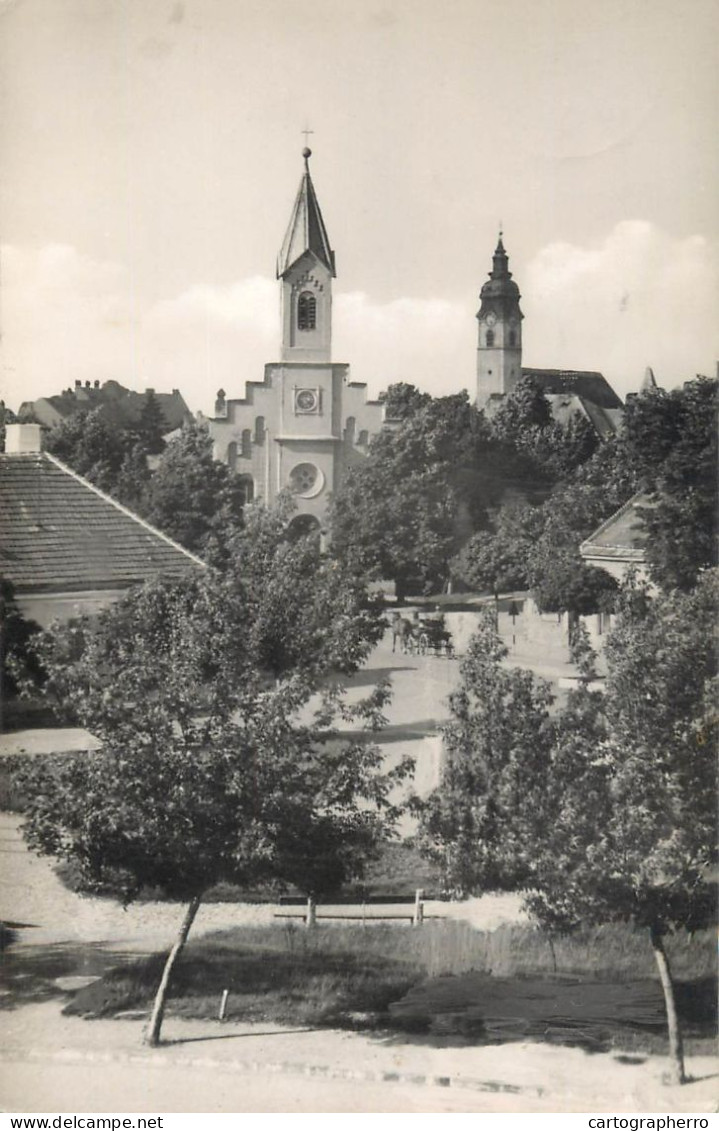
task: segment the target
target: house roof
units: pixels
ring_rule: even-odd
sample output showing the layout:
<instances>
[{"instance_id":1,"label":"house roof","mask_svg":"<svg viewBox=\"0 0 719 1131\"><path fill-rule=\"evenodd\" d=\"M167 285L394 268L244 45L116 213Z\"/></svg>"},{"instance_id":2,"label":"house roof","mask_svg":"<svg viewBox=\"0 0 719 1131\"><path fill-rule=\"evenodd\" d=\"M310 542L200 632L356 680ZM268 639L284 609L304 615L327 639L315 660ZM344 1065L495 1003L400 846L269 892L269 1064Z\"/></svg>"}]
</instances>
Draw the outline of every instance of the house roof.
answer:
<instances>
[{"instance_id":1,"label":"house roof","mask_svg":"<svg viewBox=\"0 0 719 1131\"><path fill-rule=\"evenodd\" d=\"M279 255L277 265L277 277L281 278L307 251L312 252L328 269L335 277L335 261L310 174L308 162L312 152L307 148L303 152L305 168L293 208L290 221Z\"/></svg>"},{"instance_id":2,"label":"house roof","mask_svg":"<svg viewBox=\"0 0 719 1131\"><path fill-rule=\"evenodd\" d=\"M644 492L638 492L599 526L580 546L580 554L586 560L621 560L637 562L644 562L647 535L640 511L652 506L650 496Z\"/></svg>"},{"instance_id":3,"label":"house roof","mask_svg":"<svg viewBox=\"0 0 719 1131\"><path fill-rule=\"evenodd\" d=\"M161 575L177 579L190 569L205 567L202 561L62 464L49 453L35 452L27 454L0 454L0 573L12 583L18 593L102 590L128 587Z\"/></svg>"}]
</instances>

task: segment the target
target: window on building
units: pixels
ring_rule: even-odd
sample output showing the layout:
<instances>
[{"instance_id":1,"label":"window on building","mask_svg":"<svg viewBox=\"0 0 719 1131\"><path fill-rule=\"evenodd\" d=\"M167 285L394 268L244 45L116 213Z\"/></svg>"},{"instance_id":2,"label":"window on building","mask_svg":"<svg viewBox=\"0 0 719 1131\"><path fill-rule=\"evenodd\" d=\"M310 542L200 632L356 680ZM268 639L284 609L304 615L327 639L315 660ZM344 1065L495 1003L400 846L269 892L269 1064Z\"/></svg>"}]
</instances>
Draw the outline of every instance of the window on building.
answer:
<instances>
[{"instance_id":1,"label":"window on building","mask_svg":"<svg viewBox=\"0 0 719 1131\"><path fill-rule=\"evenodd\" d=\"M486 334L486 346L490 347L494 346L495 335L493 330L488 330Z\"/></svg>"},{"instance_id":2,"label":"window on building","mask_svg":"<svg viewBox=\"0 0 719 1131\"><path fill-rule=\"evenodd\" d=\"M251 475L240 475L238 478L244 493L244 503L248 504L252 502L254 498L254 481Z\"/></svg>"},{"instance_id":3,"label":"window on building","mask_svg":"<svg viewBox=\"0 0 719 1131\"><path fill-rule=\"evenodd\" d=\"M516 347L516 330L510 330L509 335L509 347Z\"/></svg>"},{"instance_id":4,"label":"window on building","mask_svg":"<svg viewBox=\"0 0 719 1131\"><path fill-rule=\"evenodd\" d=\"M299 295L297 309L297 325L299 330L310 331L316 329L316 298L310 291L304 291Z\"/></svg>"},{"instance_id":5,"label":"window on building","mask_svg":"<svg viewBox=\"0 0 719 1131\"><path fill-rule=\"evenodd\" d=\"M262 416L258 416L255 421L255 435L254 440L255 444L262 444L264 439L265 429L265 418Z\"/></svg>"},{"instance_id":6,"label":"window on building","mask_svg":"<svg viewBox=\"0 0 719 1131\"><path fill-rule=\"evenodd\" d=\"M251 452L252 434L250 429L246 429L242 431L241 444L241 454L242 458L247 459L251 457Z\"/></svg>"},{"instance_id":7,"label":"window on building","mask_svg":"<svg viewBox=\"0 0 719 1131\"><path fill-rule=\"evenodd\" d=\"M227 452L227 464L231 471L235 471L237 465L238 447L237 443L233 441L228 445Z\"/></svg>"}]
</instances>

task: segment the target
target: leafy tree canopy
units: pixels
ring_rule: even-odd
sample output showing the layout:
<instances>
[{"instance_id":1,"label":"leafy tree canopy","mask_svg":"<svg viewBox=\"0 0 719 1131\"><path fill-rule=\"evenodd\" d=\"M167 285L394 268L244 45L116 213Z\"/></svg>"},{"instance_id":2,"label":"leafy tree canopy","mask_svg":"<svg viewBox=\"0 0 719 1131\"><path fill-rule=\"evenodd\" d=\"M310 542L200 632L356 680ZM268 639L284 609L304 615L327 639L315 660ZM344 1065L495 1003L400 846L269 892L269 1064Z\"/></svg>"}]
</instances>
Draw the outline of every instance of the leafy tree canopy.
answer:
<instances>
[{"instance_id":1,"label":"leafy tree canopy","mask_svg":"<svg viewBox=\"0 0 719 1131\"><path fill-rule=\"evenodd\" d=\"M38 649L48 675L47 694L58 698L71 719L88 727L101 741L99 753L49 762L35 761L22 767L21 788L30 799L24 832L32 848L74 862L89 889L110 882L130 900L143 885L160 886L173 897L188 901L188 909L159 991L149 1037L151 1044L159 1039L166 983L206 889L219 881L296 883L308 892L322 893L361 871L396 818L389 791L409 773L408 761L385 774L372 735L381 724L387 689L381 684L359 704L347 705L336 672L356 670L382 629L362 592L335 579L314 538L290 540L276 514L257 511L237 541L238 569L222 573L208 569L174 584L158 581L130 594L101 614L96 624L85 620L42 636ZM345 739L337 724L351 728ZM292 643L280 649L284 634Z\"/></svg>"},{"instance_id":2,"label":"leafy tree canopy","mask_svg":"<svg viewBox=\"0 0 719 1131\"><path fill-rule=\"evenodd\" d=\"M244 486L226 465L213 458L212 441L206 425L194 421L183 425L180 435L169 443L159 459L144 494L141 511L146 519L185 547L198 553L213 564L221 565L226 561L228 541L241 524L245 495Z\"/></svg>"},{"instance_id":3,"label":"leafy tree canopy","mask_svg":"<svg viewBox=\"0 0 719 1131\"><path fill-rule=\"evenodd\" d=\"M446 733L448 758L441 785L426 806L421 825L424 849L445 865L448 883L472 892L511 886L526 891L526 906L548 927L566 929L577 923L627 920L648 928L665 994L678 1079L684 1072L669 969L661 938L671 927L692 930L712 922L715 899L706 878L717 862L715 801L717 790L717 659L714 636L719 600L719 576L710 570L689 595L677 592L654 599L630 581L621 593L619 624L605 647L609 671L604 694L583 689L571 694L566 708L550 717L547 687L525 672L507 672L501 665L503 649L486 624L473 642L462 670L462 685L451 701L452 719Z\"/></svg>"},{"instance_id":4,"label":"leafy tree canopy","mask_svg":"<svg viewBox=\"0 0 719 1131\"><path fill-rule=\"evenodd\" d=\"M339 559L355 571L372 577L395 579L400 593L413 584L427 589L441 585L448 575L448 560L485 516L486 508L502 489L497 483L497 472L489 457L489 430L464 393L430 400L405 417L396 429L385 428L373 441L368 459L350 469L331 504L330 515L333 548Z\"/></svg>"},{"instance_id":5,"label":"leafy tree canopy","mask_svg":"<svg viewBox=\"0 0 719 1131\"><path fill-rule=\"evenodd\" d=\"M405 419L432 401L431 395L420 391L414 385L404 382L398 382L388 386L387 390L382 392L379 396L380 403L384 404L386 419L393 421Z\"/></svg>"}]
</instances>

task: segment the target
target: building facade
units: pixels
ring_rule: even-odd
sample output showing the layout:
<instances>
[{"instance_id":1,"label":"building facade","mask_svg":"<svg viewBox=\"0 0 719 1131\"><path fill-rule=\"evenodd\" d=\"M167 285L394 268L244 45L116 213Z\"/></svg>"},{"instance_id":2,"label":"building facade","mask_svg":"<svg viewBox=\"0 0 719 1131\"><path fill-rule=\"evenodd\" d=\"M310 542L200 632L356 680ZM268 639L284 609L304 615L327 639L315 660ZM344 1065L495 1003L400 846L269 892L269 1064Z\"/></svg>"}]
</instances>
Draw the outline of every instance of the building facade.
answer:
<instances>
[{"instance_id":1,"label":"building facade","mask_svg":"<svg viewBox=\"0 0 719 1131\"><path fill-rule=\"evenodd\" d=\"M228 399L223 389L218 392L213 416L207 422L213 439L215 457L226 463L245 480L247 497L271 504L283 490L293 493L299 512L293 521L304 530L321 529L331 493L336 490L346 469L366 456L371 437L381 429L385 414L381 402L367 400L365 385L350 380L349 365L332 361L332 285L335 274L335 261L309 170L310 149L303 150L304 170L277 263L277 276L280 286L281 360L266 364L263 381L247 381L244 397Z\"/></svg>"}]
</instances>

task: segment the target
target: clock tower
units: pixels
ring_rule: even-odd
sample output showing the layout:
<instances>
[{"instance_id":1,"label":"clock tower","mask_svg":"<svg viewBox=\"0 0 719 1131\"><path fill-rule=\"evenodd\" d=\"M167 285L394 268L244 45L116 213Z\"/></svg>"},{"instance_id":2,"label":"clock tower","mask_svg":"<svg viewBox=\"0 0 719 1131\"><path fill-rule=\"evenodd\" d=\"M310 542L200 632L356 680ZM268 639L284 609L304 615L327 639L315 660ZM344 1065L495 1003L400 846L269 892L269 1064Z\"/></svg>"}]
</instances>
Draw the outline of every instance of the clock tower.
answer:
<instances>
[{"instance_id":1,"label":"clock tower","mask_svg":"<svg viewBox=\"0 0 719 1131\"><path fill-rule=\"evenodd\" d=\"M381 429L384 419L383 404L366 400L366 386L350 379L349 365L331 360L332 283L335 276L335 260L309 169L310 149L303 149L304 170L276 265L280 289L280 360L265 365L263 380L246 380L244 397L228 399L222 389L217 394L214 417L209 420L216 458L225 461L244 482L247 500L255 499L271 505L283 491L292 493L297 512L292 524L298 532L322 531L329 500L349 467L366 459L371 437Z\"/></svg>"},{"instance_id":2,"label":"clock tower","mask_svg":"<svg viewBox=\"0 0 719 1131\"><path fill-rule=\"evenodd\" d=\"M508 394L520 380L522 354L521 325L523 317L519 303L521 293L508 268L508 258L500 233L493 259L493 267L480 292L480 308L478 312L477 397L477 408L484 408L491 396Z\"/></svg>"}]
</instances>

